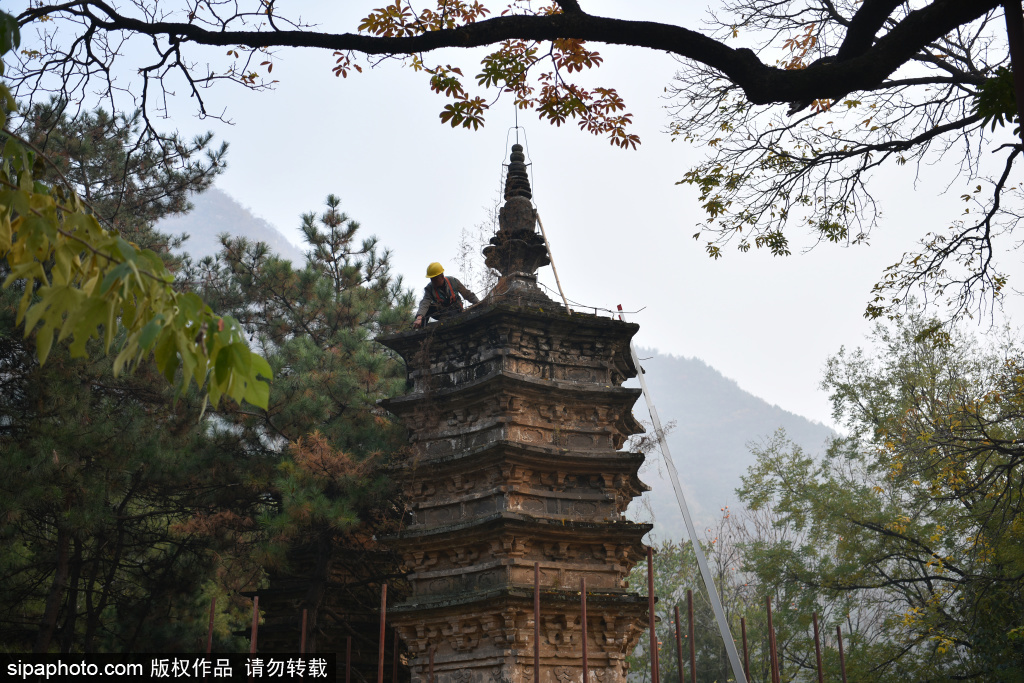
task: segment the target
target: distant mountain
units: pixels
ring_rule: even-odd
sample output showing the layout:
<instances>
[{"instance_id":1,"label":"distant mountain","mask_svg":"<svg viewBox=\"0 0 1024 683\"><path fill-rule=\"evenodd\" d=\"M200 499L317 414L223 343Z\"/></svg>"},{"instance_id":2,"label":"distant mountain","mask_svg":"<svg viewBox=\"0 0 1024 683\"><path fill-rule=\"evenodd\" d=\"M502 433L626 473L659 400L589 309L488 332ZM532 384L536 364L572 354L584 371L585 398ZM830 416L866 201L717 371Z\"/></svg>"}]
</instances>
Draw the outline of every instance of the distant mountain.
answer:
<instances>
[{"instance_id":1,"label":"distant mountain","mask_svg":"<svg viewBox=\"0 0 1024 683\"><path fill-rule=\"evenodd\" d=\"M165 219L159 222L156 227L160 231L176 235L187 232L190 236L182 249L196 258L215 254L221 249L217 235L225 232L233 236L242 236L254 241L265 242L274 252L298 266L304 264L304 255L283 234L267 221L254 215L228 194L216 188L212 188L202 193L189 198L196 208L188 214Z\"/></svg>"},{"instance_id":2,"label":"distant mountain","mask_svg":"<svg viewBox=\"0 0 1024 683\"><path fill-rule=\"evenodd\" d=\"M811 454L819 453L834 432L828 427L784 410L750 394L699 359L678 357L638 348L647 384L662 423L676 422L674 428L669 430L668 442L690 510L699 531L714 522L725 504L737 508L737 497L733 491L740 485L740 477L755 460L746 445L768 438L780 427L785 429L788 437ZM658 539L686 538L685 526L660 453L650 453L639 478L654 490L643 496L654 517L655 533ZM646 404L641 396L634 407L634 413L641 421L650 421ZM650 514L634 502L633 519L648 520Z\"/></svg>"}]
</instances>

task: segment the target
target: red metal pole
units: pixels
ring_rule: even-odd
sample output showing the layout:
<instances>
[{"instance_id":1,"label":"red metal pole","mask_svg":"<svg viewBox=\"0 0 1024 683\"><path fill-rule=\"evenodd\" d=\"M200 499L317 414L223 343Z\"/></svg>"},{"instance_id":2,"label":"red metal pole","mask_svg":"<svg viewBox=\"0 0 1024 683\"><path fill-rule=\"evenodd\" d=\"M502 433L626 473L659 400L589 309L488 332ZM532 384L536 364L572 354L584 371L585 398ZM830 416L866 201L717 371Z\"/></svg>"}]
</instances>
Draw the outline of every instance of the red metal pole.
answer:
<instances>
[{"instance_id":1,"label":"red metal pole","mask_svg":"<svg viewBox=\"0 0 1024 683\"><path fill-rule=\"evenodd\" d=\"M688 614L688 634L690 654L690 671L691 683L696 683L695 640L695 631L693 613L693 601L692 590L688 589L687 592Z\"/></svg>"},{"instance_id":2,"label":"red metal pole","mask_svg":"<svg viewBox=\"0 0 1024 683\"><path fill-rule=\"evenodd\" d=\"M301 625L300 648L300 655L305 653L307 630L308 609L303 609Z\"/></svg>"},{"instance_id":3,"label":"red metal pole","mask_svg":"<svg viewBox=\"0 0 1024 683\"><path fill-rule=\"evenodd\" d=\"M352 640L351 636L347 636L346 641L346 660L345 679L345 683L350 683L351 677L351 658Z\"/></svg>"},{"instance_id":4,"label":"red metal pole","mask_svg":"<svg viewBox=\"0 0 1024 683\"><path fill-rule=\"evenodd\" d=\"M258 611L258 596L254 596L253 601L253 613L251 631L251 640L250 653L254 655L257 651L257 636L259 612Z\"/></svg>"},{"instance_id":5,"label":"red metal pole","mask_svg":"<svg viewBox=\"0 0 1024 683\"><path fill-rule=\"evenodd\" d=\"M748 682L750 681L749 657L748 652L747 637L745 623L745 618L741 618L741 627L743 650L745 676Z\"/></svg>"},{"instance_id":6,"label":"red metal pole","mask_svg":"<svg viewBox=\"0 0 1024 683\"><path fill-rule=\"evenodd\" d=\"M534 567L534 679L535 683L540 683L540 579L539 562L535 562Z\"/></svg>"},{"instance_id":7,"label":"red metal pole","mask_svg":"<svg viewBox=\"0 0 1024 683\"><path fill-rule=\"evenodd\" d=\"M656 620L653 566L653 548L648 546L647 551L648 575L649 609L650 626L649 624L650 638L651 672L651 677L652 683L660 683L658 660L658 645L655 627Z\"/></svg>"},{"instance_id":8,"label":"red metal pole","mask_svg":"<svg viewBox=\"0 0 1024 683\"><path fill-rule=\"evenodd\" d=\"M771 677L772 683L780 683L777 661L776 643L771 605L770 595L767 599L767 606L769 637L769 642Z\"/></svg>"},{"instance_id":9,"label":"red metal pole","mask_svg":"<svg viewBox=\"0 0 1024 683\"><path fill-rule=\"evenodd\" d=\"M681 627L681 622L678 604L674 606L675 626L675 632L677 644L677 655L678 675L679 683L685 683L684 678L684 667L682 650Z\"/></svg>"},{"instance_id":10,"label":"red metal pole","mask_svg":"<svg viewBox=\"0 0 1024 683\"><path fill-rule=\"evenodd\" d=\"M385 637L386 612L387 594L387 584L383 582L382 586L380 616L380 631L379 644L378 667L378 683L383 683L384 675L384 659Z\"/></svg>"},{"instance_id":11,"label":"red metal pole","mask_svg":"<svg viewBox=\"0 0 1024 683\"><path fill-rule=\"evenodd\" d=\"M837 625L837 629L838 643L840 663L842 683L847 683L845 664L845 658L842 634L840 625Z\"/></svg>"},{"instance_id":12,"label":"red metal pole","mask_svg":"<svg viewBox=\"0 0 1024 683\"><path fill-rule=\"evenodd\" d=\"M211 654L212 650L213 636L215 617L216 598L212 598L211 602L208 633L207 654Z\"/></svg>"},{"instance_id":13,"label":"red metal pole","mask_svg":"<svg viewBox=\"0 0 1024 683\"><path fill-rule=\"evenodd\" d=\"M589 683L588 651L587 646L587 622L586 599L586 583L585 578L581 578L580 582L581 596L581 623L583 683Z\"/></svg>"},{"instance_id":14,"label":"red metal pole","mask_svg":"<svg viewBox=\"0 0 1024 683\"><path fill-rule=\"evenodd\" d=\"M817 668L817 672L818 683L824 683L821 651L819 631L817 616L816 612L812 612L812 618L814 631L815 649Z\"/></svg>"},{"instance_id":15,"label":"red metal pole","mask_svg":"<svg viewBox=\"0 0 1024 683\"><path fill-rule=\"evenodd\" d=\"M392 683L397 683L398 679L399 651L399 635L397 629L394 629L393 648L393 660Z\"/></svg>"}]
</instances>

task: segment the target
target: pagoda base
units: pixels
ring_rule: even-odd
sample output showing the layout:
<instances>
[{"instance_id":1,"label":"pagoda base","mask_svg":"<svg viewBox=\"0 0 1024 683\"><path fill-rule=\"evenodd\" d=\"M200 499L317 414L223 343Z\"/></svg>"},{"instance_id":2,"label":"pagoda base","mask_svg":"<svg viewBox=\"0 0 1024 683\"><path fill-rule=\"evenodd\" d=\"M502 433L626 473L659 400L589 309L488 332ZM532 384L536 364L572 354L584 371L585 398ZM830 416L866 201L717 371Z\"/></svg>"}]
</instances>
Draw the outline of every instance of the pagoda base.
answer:
<instances>
[{"instance_id":1,"label":"pagoda base","mask_svg":"<svg viewBox=\"0 0 1024 683\"><path fill-rule=\"evenodd\" d=\"M438 683L535 683L533 591L513 588L494 591L484 595L467 594L424 610L424 605L411 601L392 607L389 619L408 646L413 683L429 683L430 649L433 645L433 682ZM636 595L617 593L592 593L588 591L587 647L590 682L609 683L626 683L628 669L625 660L647 625L647 602ZM582 635L579 591L542 589L541 594L540 639L540 683L582 683Z\"/></svg>"}]
</instances>

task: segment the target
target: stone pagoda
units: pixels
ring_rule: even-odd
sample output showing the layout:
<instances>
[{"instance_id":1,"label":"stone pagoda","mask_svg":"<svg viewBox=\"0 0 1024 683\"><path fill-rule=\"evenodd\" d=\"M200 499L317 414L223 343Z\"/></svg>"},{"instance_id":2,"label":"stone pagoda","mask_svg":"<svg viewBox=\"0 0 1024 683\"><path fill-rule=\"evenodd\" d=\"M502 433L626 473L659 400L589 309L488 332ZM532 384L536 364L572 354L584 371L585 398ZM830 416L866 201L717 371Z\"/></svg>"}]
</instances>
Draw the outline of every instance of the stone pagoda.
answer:
<instances>
[{"instance_id":1,"label":"stone pagoda","mask_svg":"<svg viewBox=\"0 0 1024 683\"><path fill-rule=\"evenodd\" d=\"M624 581L629 570L646 555L641 539L651 526L625 520L628 502L648 489L636 476L644 456L621 450L628 436L643 430L630 412L641 391L621 386L637 373L628 348L637 325L565 310L538 289L535 270L550 263L544 239L535 231L536 219L522 146L513 145L498 231L484 250L487 265L501 273L500 281L481 303L459 317L379 340L400 354L407 363L411 393L383 404L410 429L410 448L398 471L410 515L402 531L386 541L404 557L412 596L388 609L388 617L409 649L413 683L426 683L431 651L436 683L530 683L534 681L534 570L538 562L541 588L540 627L540 680L544 683L582 682L580 579L586 578L589 681L626 683L626 658L647 625L647 599L629 591Z\"/></svg>"}]
</instances>

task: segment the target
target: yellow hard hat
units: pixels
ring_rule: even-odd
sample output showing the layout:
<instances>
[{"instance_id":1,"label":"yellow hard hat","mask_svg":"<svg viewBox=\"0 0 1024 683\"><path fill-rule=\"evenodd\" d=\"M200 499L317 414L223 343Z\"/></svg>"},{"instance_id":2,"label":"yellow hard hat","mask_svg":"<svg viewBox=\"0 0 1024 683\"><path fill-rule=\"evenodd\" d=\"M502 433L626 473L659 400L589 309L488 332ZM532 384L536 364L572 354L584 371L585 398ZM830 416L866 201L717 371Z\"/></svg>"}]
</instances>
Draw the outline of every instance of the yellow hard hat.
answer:
<instances>
[{"instance_id":1,"label":"yellow hard hat","mask_svg":"<svg viewBox=\"0 0 1024 683\"><path fill-rule=\"evenodd\" d=\"M439 275L443 274L444 270L442 266L439 262L434 262L429 264L426 275L429 278L433 278Z\"/></svg>"}]
</instances>

